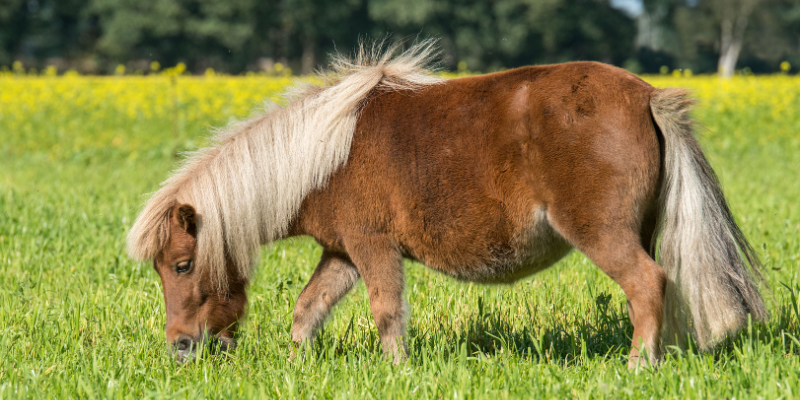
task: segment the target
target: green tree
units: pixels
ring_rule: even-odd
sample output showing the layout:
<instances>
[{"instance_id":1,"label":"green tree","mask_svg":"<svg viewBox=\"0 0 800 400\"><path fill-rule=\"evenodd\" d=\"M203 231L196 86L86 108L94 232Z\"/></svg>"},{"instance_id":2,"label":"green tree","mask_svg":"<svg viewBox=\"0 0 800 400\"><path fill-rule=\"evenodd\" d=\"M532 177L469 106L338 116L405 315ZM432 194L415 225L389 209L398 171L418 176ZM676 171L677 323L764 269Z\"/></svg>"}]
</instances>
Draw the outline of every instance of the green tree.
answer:
<instances>
[{"instance_id":1,"label":"green tree","mask_svg":"<svg viewBox=\"0 0 800 400\"><path fill-rule=\"evenodd\" d=\"M31 66L42 67L45 62L53 62L65 59L77 59L93 52L97 29L96 24L85 12L86 8L83 2L78 0L5 0L0 3L0 65L7 65L17 59L24 60Z\"/></svg>"},{"instance_id":2,"label":"green tree","mask_svg":"<svg viewBox=\"0 0 800 400\"><path fill-rule=\"evenodd\" d=\"M224 68L227 64L241 69L247 62L247 56L240 53L254 32L256 24L253 12L256 2L252 0L92 0L91 11L98 19L103 32L98 43L98 51L112 62L122 62L133 59L154 59L170 64L184 61L196 66Z\"/></svg>"},{"instance_id":3,"label":"green tree","mask_svg":"<svg viewBox=\"0 0 800 400\"><path fill-rule=\"evenodd\" d=\"M450 1L430 0L411 0L405 3L389 0L369 0L369 15L388 30L408 35L420 34L440 37L443 45L445 66L452 68L462 60L472 69L491 69L536 63L557 62L580 59L602 61L620 64L625 62L632 52L635 35L635 23L630 17L611 7L608 1L598 0L503 0L478 2L465 0Z\"/></svg>"},{"instance_id":4,"label":"green tree","mask_svg":"<svg viewBox=\"0 0 800 400\"><path fill-rule=\"evenodd\" d=\"M7 0L0 3L0 35L0 65L10 65L14 60L14 56L19 50L19 45L28 25L26 8L27 4L22 0Z\"/></svg>"},{"instance_id":5,"label":"green tree","mask_svg":"<svg viewBox=\"0 0 800 400\"><path fill-rule=\"evenodd\" d=\"M775 71L782 60L796 60L800 41L800 0L700 0L689 2L682 0L644 0L645 12L640 21L638 46L668 53L676 59L674 67L689 68L702 72L718 71L722 76L730 76L738 65L751 67L755 71L764 72Z\"/></svg>"},{"instance_id":6,"label":"green tree","mask_svg":"<svg viewBox=\"0 0 800 400\"><path fill-rule=\"evenodd\" d=\"M317 66L321 54L332 51L337 40L342 46L347 46L348 50L356 42L358 35L348 37L352 26L359 26L364 27L364 20L358 17L363 5L361 0L347 0L332 2L321 0L282 0L279 4L281 18L282 38L285 42L286 53L290 53L289 47L301 48L300 59L300 71L305 74L310 72Z\"/></svg>"}]
</instances>

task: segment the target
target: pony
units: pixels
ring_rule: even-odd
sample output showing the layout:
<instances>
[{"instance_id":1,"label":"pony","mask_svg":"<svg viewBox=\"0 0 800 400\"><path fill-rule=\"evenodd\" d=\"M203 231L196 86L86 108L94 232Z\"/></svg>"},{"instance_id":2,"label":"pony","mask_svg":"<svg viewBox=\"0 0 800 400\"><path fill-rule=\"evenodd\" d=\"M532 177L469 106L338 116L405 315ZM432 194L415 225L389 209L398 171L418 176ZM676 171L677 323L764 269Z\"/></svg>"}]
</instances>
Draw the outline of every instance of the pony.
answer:
<instances>
[{"instance_id":1,"label":"pony","mask_svg":"<svg viewBox=\"0 0 800 400\"><path fill-rule=\"evenodd\" d=\"M660 363L665 344L685 346L691 337L701 350L708 350L752 319L763 321L768 315L759 291L760 260L737 225L716 176L694 136L689 93L678 88L657 89L622 69L592 61L525 67L490 74L445 80L434 75L429 65L437 53L434 41L424 41L405 50L361 47L353 59L337 56L328 72L319 74L322 85L297 84L286 94L286 106L272 105L266 112L219 132L212 145L196 152L150 197L130 230L127 241L129 254L136 260L150 260L161 279L166 311L166 338L179 362L193 358L199 345L211 339L225 349L235 348L234 332L247 304L247 288L257 264L259 246L298 234L312 236L323 248L321 259L295 305L291 333L292 347L310 343L334 305L363 278L383 351L397 363L408 358L404 337L408 308L404 298L404 257L460 280L490 284L511 283L549 267L577 248L622 288L633 327L629 366Z\"/></svg>"}]
</instances>

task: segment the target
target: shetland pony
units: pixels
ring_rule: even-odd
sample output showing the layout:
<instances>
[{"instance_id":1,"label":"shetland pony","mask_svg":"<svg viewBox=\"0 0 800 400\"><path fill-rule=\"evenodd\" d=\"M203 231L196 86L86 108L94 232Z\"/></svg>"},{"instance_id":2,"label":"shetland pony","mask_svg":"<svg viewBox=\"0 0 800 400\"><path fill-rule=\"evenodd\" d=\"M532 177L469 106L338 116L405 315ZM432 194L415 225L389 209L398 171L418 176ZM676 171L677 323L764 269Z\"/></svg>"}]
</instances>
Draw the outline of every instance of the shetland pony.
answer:
<instances>
[{"instance_id":1,"label":"shetland pony","mask_svg":"<svg viewBox=\"0 0 800 400\"><path fill-rule=\"evenodd\" d=\"M460 280L485 283L509 283L544 270L576 247L623 288L633 329L629 366L660 361L663 342L681 345L690 334L706 350L753 318L762 321L768 316L757 287L759 259L731 215L717 179L693 135L689 113L692 103L683 89L656 89L623 69L590 61L526 67L491 74L447 80L434 77L426 67L436 49L428 40L393 58L395 47L384 53L362 49L353 61L337 57L321 86L295 86L285 107L274 106L265 113L218 134L214 145L196 152L147 202L128 235L128 252L137 260L151 260L161 279L166 307L166 336L180 362L192 358L199 343L211 337L224 348L233 348L233 334L246 306L246 289L256 265L260 245L291 236L310 235L324 248L320 262L295 304L291 340L298 345L311 340L333 306L363 278L383 350L399 362L407 355L403 338L408 308L403 298L405 257ZM659 264L654 261L659 234Z\"/></svg>"}]
</instances>

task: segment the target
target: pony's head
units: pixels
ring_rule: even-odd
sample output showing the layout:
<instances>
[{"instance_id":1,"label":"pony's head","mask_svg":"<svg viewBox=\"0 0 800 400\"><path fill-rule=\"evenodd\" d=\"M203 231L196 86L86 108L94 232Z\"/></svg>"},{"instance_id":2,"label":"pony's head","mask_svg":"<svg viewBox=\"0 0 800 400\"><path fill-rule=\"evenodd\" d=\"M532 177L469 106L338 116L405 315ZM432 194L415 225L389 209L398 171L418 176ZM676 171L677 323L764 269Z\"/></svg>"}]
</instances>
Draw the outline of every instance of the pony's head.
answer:
<instances>
[{"instance_id":1,"label":"pony's head","mask_svg":"<svg viewBox=\"0 0 800 400\"><path fill-rule=\"evenodd\" d=\"M227 350L236 345L233 335L237 327L238 319L244 315L247 300L246 293L247 279L241 277L236 268L232 268L232 263L228 263L226 285L221 285L210 276L210 270L202 265L202 260L198 260L198 243L197 236L200 217L190 204L176 204L164 213L162 221L163 234L161 247L153 258L153 266L161 279L166 311L166 339L179 363L191 360L201 346L208 344L214 349Z\"/></svg>"}]
</instances>

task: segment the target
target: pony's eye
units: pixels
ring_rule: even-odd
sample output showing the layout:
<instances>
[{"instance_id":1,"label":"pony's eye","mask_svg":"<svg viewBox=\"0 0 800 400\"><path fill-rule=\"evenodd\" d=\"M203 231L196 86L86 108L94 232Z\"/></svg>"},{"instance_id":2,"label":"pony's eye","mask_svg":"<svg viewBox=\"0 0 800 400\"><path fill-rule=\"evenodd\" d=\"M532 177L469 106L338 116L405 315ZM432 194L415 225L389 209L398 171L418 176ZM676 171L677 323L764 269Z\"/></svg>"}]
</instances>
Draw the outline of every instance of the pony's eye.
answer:
<instances>
[{"instance_id":1,"label":"pony's eye","mask_svg":"<svg viewBox=\"0 0 800 400\"><path fill-rule=\"evenodd\" d=\"M191 260L188 260L177 263L175 266L175 269L177 273L184 273L188 272L191 268L191 264L192 264Z\"/></svg>"}]
</instances>

